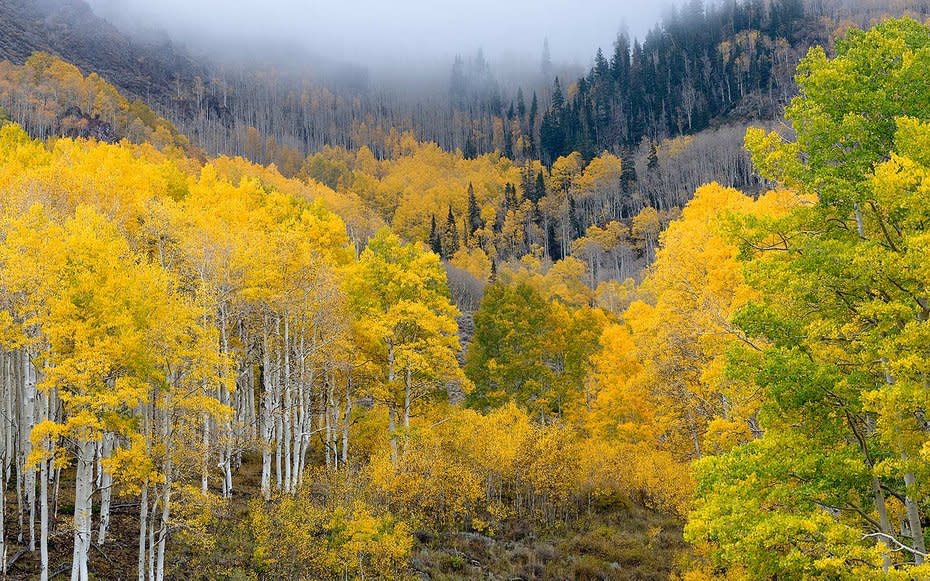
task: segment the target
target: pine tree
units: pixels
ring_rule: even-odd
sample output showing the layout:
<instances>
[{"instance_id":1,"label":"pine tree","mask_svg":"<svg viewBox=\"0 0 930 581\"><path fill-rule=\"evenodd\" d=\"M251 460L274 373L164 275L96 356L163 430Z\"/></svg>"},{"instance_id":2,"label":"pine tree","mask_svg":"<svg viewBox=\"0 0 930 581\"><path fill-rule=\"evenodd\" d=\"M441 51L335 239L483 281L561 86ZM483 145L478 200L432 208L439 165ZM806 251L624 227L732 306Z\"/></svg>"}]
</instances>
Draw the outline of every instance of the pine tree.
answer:
<instances>
[{"instance_id":1,"label":"pine tree","mask_svg":"<svg viewBox=\"0 0 930 581\"><path fill-rule=\"evenodd\" d=\"M437 227L435 214L431 214L431 228L429 238L429 244L432 251L438 255L442 255L442 243Z\"/></svg>"},{"instance_id":2,"label":"pine tree","mask_svg":"<svg viewBox=\"0 0 930 581\"><path fill-rule=\"evenodd\" d=\"M467 234L468 238L473 237L475 233L481 226L480 210L478 206L474 191L473 184L469 183L468 190L468 210L466 218L467 220Z\"/></svg>"},{"instance_id":3,"label":"pine tree","mask_svg":"<svg viewBox=\"0 0 930 581\"><path fill-rule=\"evenodd\" d=\"M518 204L517 190L515 186L508 182L505 186L505 210L515 209Z\"/></svg>"},{"instance_id":4,"label":"pine tree","mask_svg":"<svg viewBox=\"0 0 930 581\"><path fill-rule=\"evenodd\" d=\"M473 134L470 132L466 139L463 152L463 157L466 159L474 159L477 157L478 153Z\"/></svg>"},{"instance_id":5,"label":"pine tree","mask_svg":"<svg viewBox=\"0 0 930 581\"><path fill-rule=\"evenodd\" d=\"M524 165L521 171L521 178L520 189L522 196L526 199L532 200L534 196L534 187L535 189L534 176L531 165L528 161ZM509 189L505 187L505 196L509 193Z\"/></svg>"},{"instance_id":6,"label":"pine tree","mask_svg":"<svg viewBox=\"0 0 930 581\"><path fill-rule=\"evenodd\" d=\"M543 78L549 78L553 68L548 38L544 39L541 60L541 68L540 70Z\"/></svg>"},{"instance_id":7,"label":"pine tree","mask_svg":"<svg viewBox=\"0 0 930 581\"><path fill-rule=\"evenodd\" d=\"M562 252L562 246L557 239L555 225L551 223L548 226L546 239L547 245L547 255L551 260L556 261L560 260L565 257Z\"/></svg>"},{"instance_id":8,"label":"pine tree","mask_svg":"<svg viewBox=\"0 0 930 581\"><path fill-rule=\"evenodd\" d=\"M559 78L556 77L553 84L552 101L552 105L551 109L556 116L559 117L563 114L565 102Z\"/></svg>"},{"instance_id":9,"label":"pine tree","mask_svg":"<svg viewBox=\"0 0 930 581\"><path fill-rule=\"evenodd\" d=\"M581 234L584 230L581 224L578 214L575 200L573 196L569 196L569 210L570 230L569 235L572 239Z\"/></svg>"},{"instance_id":10,"label":"pine tree","mask_svg":"<svg viewBox=\"0 0 930 581\"><path fill-rule=\"evenodd\" d=\"M450 205L448 209L448 214L442 237L442 258L449 259L459 250L459 236L454 213Z\"/></svg>"},{"instance_id":11,"label":"pine tree","mask_svg":"<svg viewBox=\"0 0 930 581\"><path fill-rule=\"evenodd\" d=\"M546 193L546 188L543 173L541 169L537 174L535 183L534 192L532 200L538 203L541 199L545 197Z\"/></svg>"}]
</instances>

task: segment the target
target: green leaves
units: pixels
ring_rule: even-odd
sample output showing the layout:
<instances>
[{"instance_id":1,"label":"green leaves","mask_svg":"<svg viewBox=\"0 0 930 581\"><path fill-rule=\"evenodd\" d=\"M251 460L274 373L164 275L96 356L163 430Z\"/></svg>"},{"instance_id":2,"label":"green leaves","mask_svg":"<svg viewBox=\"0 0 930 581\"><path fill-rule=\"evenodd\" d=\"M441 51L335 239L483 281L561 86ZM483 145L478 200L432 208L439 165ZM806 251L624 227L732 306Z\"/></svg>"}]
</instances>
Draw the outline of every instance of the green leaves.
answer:
<instances>
[{"instance_id":1,"label":"green leaves","mask_svg":"<svg viewBox=\"0 0 930 581\"><path fill-rule=\"evenodd\" d=\"M762 437L720 456L696 463L697 499L686 535L709 549L718 567L731 571L747 570L751 578L878 578L893 559L902 573L915 564L909 552L891 554L875 541L875 534L892 535L906 525L905 504L926 515L929 470L913 459L928 447L924 416L930 402L924 394L930 382L930 330L928 326L928 191L930 85L926 81L930 28L908 19L888 21L866 32L854 31L838 44L836 58L828 59L822 49L813 49L798 68L799 95L785 113L797 135L792 143L773 133L750 129L745 142L764 177L818 197L817 206L797 208L787 216L764 220L752 218L735 219L731 235L742 241L747 279L759 295L732 319L761 352L735 348L728 354L728 369L732 375L749 379L763 394L758 420ZM912 543L904 534L891 543Z\"/></svg>"},{"instance_id":2,"label":"green leaves","mask_svg":"<svg viewBox=\"0 0 930 581\"><path fill-rule=\"evenodd\" d=\"M526 284L511 285L495 284L488 288L479 310L475 315L475 333L467 355L466 373L477 387L470 397L470 405L480 408L497 407L512 397L522 405L548 412L552 411L545 399L554 379L552 368L548 364L554 355L546 348L556 328L549 305L533 288Z\"/></svg>"}]
</instances>

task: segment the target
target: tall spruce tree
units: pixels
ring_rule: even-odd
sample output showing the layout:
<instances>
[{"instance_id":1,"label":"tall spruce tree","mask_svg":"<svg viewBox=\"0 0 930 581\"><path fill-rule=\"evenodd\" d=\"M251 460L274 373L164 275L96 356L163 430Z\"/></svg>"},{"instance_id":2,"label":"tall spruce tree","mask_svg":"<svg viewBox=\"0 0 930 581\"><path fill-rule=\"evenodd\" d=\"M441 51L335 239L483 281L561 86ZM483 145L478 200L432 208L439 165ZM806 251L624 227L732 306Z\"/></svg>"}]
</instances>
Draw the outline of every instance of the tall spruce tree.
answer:
<instances>
[{"instance_id":1,"label":"tall spruce tree","mask_svg":"<svg viewBox=\"0 0 930 581\"><path fill-rule=\"evenodd\" d=\"M481 226L480 208L479 207L475 195L473 184L469 182L468 191L468 207L466 219L467 221L467 234L468 238L473 237L475 233Z\"/></svg>"},{"instance_id":2,"label":"tall spruce tree","mask_svg":"<svg viewBox=\"0 0 930 581\"><path fill-rule=\"evenodd\" d=\"M446 222L442 236L442 257L446 259L452 258L458 250L460 245L459 234L454 213L450 204Z\"/></svg>"},{"instance_id":3,"label":"tall spruce tree","mask_svg":"<svg viewBox=\"0 0 930 581\"><path fill-rule=\"evenodd\" d=\"M432 251L438 255L442 255L442 243L440 235L437 229L437 224L435 214L431 214L431 226L429 238L429 244Z\"/></svg>"}]
</instances>

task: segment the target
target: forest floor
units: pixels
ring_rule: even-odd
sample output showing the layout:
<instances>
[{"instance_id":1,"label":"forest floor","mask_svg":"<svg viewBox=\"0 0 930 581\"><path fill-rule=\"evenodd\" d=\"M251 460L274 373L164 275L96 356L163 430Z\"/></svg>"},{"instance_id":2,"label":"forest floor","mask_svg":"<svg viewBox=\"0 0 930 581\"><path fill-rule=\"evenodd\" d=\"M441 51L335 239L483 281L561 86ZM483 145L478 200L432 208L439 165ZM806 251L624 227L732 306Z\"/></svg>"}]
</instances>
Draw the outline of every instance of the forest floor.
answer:
<instances>
[{"instance_id":1,"label":"forest floor","mask_svg":"<svg viewBox=\"0 0 930 581\"><path fill-rule=\"evenodd\" d=\"M514 580L667 580L688 548L683 540L680 520L625 500L601 506L568 522L543 526L520 520L511 521L492 537L470 532L450 532L416 531L409 572L412 579L441 581L465 579ZM251 579L246 561L251 549L244 545L243 523L247 518L250 499L260 497L260 461L245 462L236 477L235 496L216 513L220 526L213 527L208 554L204 554L204 539L172 537L166 561L168 579L227 579L231 581ZM91 579L127 580L136 578L139 533L138 526L138 497L114 497L111 506L111 524L104 546L98 545L96 528L90 556ZM53 526L49 541L50 579L69 578L73 538L70 522L73 505L73 474L65 470L60 481L57 518L50 517ZM19 529L15 490L9 490L6 507L8 580L37 579L39 551L30 552L18 539ZM22 538L29 539L28 526ZM100 506L94 505L95 518Z\"/></svg>"},{"instance_id":2,"label":"forest floor","mask_svg":"<svg viewBox=\"0 0 930 581\"><path fill-rule=\"evenodd\" d=\"M517 523L508 530L499 532L494 538L470 533L445 534L425 539L420 535L410 565L421 579L442 580L464 579L515 580L667 580L676 568L679 557L686 549L682 536L680 523L672 517L660 514L632 503L587 516L569 525L537 530L524 523Z\"/></svg>"}]
</instances>

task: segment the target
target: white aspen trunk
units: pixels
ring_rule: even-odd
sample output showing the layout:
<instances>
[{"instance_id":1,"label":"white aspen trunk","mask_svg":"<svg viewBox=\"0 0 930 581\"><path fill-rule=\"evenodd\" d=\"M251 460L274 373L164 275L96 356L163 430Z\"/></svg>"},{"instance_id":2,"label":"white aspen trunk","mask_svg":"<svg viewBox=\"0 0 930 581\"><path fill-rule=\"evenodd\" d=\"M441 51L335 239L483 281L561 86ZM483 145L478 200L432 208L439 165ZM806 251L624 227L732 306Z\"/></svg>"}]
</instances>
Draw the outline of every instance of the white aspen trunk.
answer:
<instances>
[{"instance_id":1,"label":"white aspen trunk","mask_svg":"<svg viewBox=\"0 0 930 581\"><path fill-rule=\"evenodd\" d=\"M103 449L102 451L103 443L103 438L95 443L95 478L94 482L95 490L99 490L102 485L102 478L103 474L102 463Z\"/></svg>"},{"instance_id":2,"label":"white aspen trunk","mask_svg":"<svg viewBox=\"0 0 930 581\"><path fill-rule=\"evenodd\" d=\"M248 388L245 393L247 409L246 412L246 418L248 429L248 434L250 439L257 439L260 434L260 411L257 405L255 387L256 389L255 375L256 365L249 363L247 373ZM242 345L249 345L248 333L244 324L240 324L240 339Z\"/></svg>"},{"instance_id":3,"label":"white aspen trunk","mask_svg":"<svg viewBox=\"0 0 930 581\"><path fill-rule=\"evenodd\" d=\"M275 487L276 491L281 492L283 483L282 450L282 441L283 421L280 413L276 413L274 420L274 433L275 453L274 457ZM275 403L276 407L280 407L281 397L276 392Z\"/></svg>"},{"instance_id":4,"label":"white aspen trunk","mask_svg":"<svg viewBox=\"0 0 930 581\"><path fill-rule=\"evenodd\" d=\"M156 562L155 569L155 577L156 581L164 581L165 572L164 568L166 548L170 515L170 507L172 483L170 474L166 474L166 481L163 487L162 514L161 512L160 525L158 533Z\"/></svg>"},{"instance_id":5,"label":"white aspen trunk","mask_svg":"<svg viewBox=\"0 0 930 581\"><path fill-rule=\"evenodd\" d=\"M904 475L906 489L905 504L910 531L912 539L912 546L915 551L914 556L915 564L919 565L923 563L924 559L923 555L926 554L926 549L918 505L914 497L916 490L916 479L913 471L909 470ZM906 460L907 454L902 454L902 458Z\"/></svg>"},{"instance_id":6,"label":"white aspen trunk","mask_svg":"<svg viewBox=\"0 0 930 581\"><path fill-rule=\"evenodd\" d=\"M307 373L307 378L305 382L303 397L303 418L301 422L302 426L300 437L301 449L300 448L299 462L300 470L297 475L298 479L298 486L303 483L304 472L309 448L309 436L312 431L313 423L313 416L312 412L313 402L313 384L315 380L315 374L312 365L310 369Z\"/></svg>"},{"instance_id":7,"label":"white aspen trunk","mask_svg":"<svg viewBox=\"0 0 930 581\"><path fill-rule=\"evenodd\" d=\"M23 473L24 465L24 460L21 451L16 456L16 493L17 503L18 525L19 525L17 541L19 544L23 544L25 527L24 520L23 483L24 477Z\"/></svg>"},{"instance_id":8,"label":"white aspen trunk","mask_svg":"<svg viewBox=\"0 0 930 581\"><path fill-rule=\"evenodd\" d=\"M283 480L282 476L282 439L283 423L281 411L281 406L282 396L280 386L280 371L282 363L280 351L277 355L277 363L275 375L273 398L274 420L273 425L274 429L273 433L275 448L275 490L281 493Z\"/></svg>"},{"instance_id":9,"label":"white aspen trunk","mask_svg":"<svg viewBox=\"0 0 930 581\"><path fill-rule=\"evenodd\" d=\"M202 445L203 447L201 465L201 495L207 496L209 484L210 428L210 415L207 413L203 413L203 426Z\"/></svg>"},{"instance_id":10,"label":"white aspen trunk","mask_svg":"<svg viewBox=\"0 0 930 581\"><path fill-rule=\"evenodd\" d=\"M232 420L225 420L223 424L223 432L224 444L221 450L221 460L220 465L222 469L223 484L222 489L223 497L228 498L232 497L233 484L232 463L234 432ZM228 321L226 305L224 302L220 311L220 324L221 352L224 358L228 357L229 351L227 328ZM220 386L223 404L228 406L233 402L224 380ZM223 371L223 379L229 371L224 360ZM238 414L238 408L232 417L235 418ZM237 403L240 398L236 398Z\"/></svg>"},{"instance_id":11,"label":"white aspen trunk","mask_svg":"<svg viewBox=\"0 0 930 581\"><path fill-rule=\"evenodd\" d=\"M322 406L323 412L323 424L324 434L323 441L325 464L327 468L332 468L332 427L331 422L332 394L331 390L330 379L327 374L324 378L324 386Z\"/></svg>"},{"instance_id":12,"label":"white aspen trunk","mask_svg":"<svg viewBox=\"0 0 930 581\"><path fill-rule=\"evenodd\" d=\"M259 434L259 413L258 406L256 402L255 383L255 367L251 365L248 372L249 384L249 389L247 395L249 436L253 439L257 438Z\"/></svg>"},{"instance_id":13,"label":"white aspen trunk","mask_svg":"<svg viewBox=\"0 0 930 581\"><path fill-rule=\"evenodd\" d=\"M157 544L157 553L155 567L155 581L164 581L164 563L170 515L170 506L173 480L173 460L171 454L173 443L171 439L171 398L170 393L166 393L165 398L164 412L163 441L166 449L164 472L165 479L161 502L161 513Z\"/></svg>"},{"instance_id":14,"label":"white aspen trunk","mask_svg":"<svg viewBox=\"0 0 930 581\"><path fill-rule=\"evenodd\" d=\"M222 430L219 455L220 459L219 467L221 470L221 483L222 497L227 498L231 497L232 491L232 462L235 437L236 415L235 409L238 403L234 396L234 392L231 392L225 385L221 385L220 389L221 397L221 403L232 411L228 418L224 418L222 425Z\"/></svg>"},{"instance_id":15,"label":"white aspen trunk","mask_svg":"<svg viewBox=\"0 0 930 581\"><path fill-rule=\"evenodd\" d=\"M31 433L35 423L36 385L35 369L31 360L31 354L27 350L22 352L23 377L22 422L22 448L24 468L24 485L25 499L28 506L29 530L28 551L35 551L35 536L36 472L35 467L27 465L27 460L32 451Z\"/></svg>"},{"instance_id":16,"label":"white aspen trunk","mask_svg":"<svg viewBox=\"0 0 930 581\"><path fill-rule=\"evenodd\" d=\"M398 452L396 430L396 412L392 396L392 400L389 404L389 432L391 451L392 463L396 465L398 458ZM388 387L389 391L393 389L393 385L395 380L395 362L394 347L392 342L389 339L387 343L388 351Z\"/></svg>"},{"instance_id":17,"label":"white aspen trunk","mask_svg":"<svg viewBox=\"0 0 930 581\"><path fill-rule=\"evenodd\" d=\"M142 486L140 502L139 533L138 545L137 576L138 581L146 581L146 536L149 523L149 483L147 479ZM150 404L146 402L140 405L142 421L142 427L145 438L146 455L151 457L152 431L152 419L150 415ZM150 401L154 401L154 395L152 395Z\"/></svg>"},{"instance_id":18,"label":"white aspen trunk","mask_svg":"<svg viewBox=\"0 0 930 581\"><path fill-rule=\"evenodd\" d=\"M404 410L403 419L404 430L408 432L410 425L410 418L412 399L412 371L410 367L407 367L405 374Z\"/></svg>"},{"instance_id":19,"label":"white aspen trunk","mask_svg":"<svg viewBox=\"0 0 930 581\"><path fill-rule=\"evenodd\" d=\"M224 498L231 498L233 491L233 472L232 468L233 446L233 438L232 438L231 429L227 434L227 441L222 465L224 478L223 495Z\"/></svg>"},{"instance_id":20,"label":"white aspen trunk","mask_svg":"<svg viewBox=\"0 0 930 581\"><path fill-rule=\"evenodd\" d=\"M101 461L99 466L101 475L100 480L100 513L97 545L104 545L110 521L110 509L112 493L113 479L111 474L103 468L102 459L109 457L113 450L115 435L108 432L104 434L100 447L100 455Z\"/></svg>"},{"instance_id":21,"label":"white aspen trunk","mask_svg":"<svg viewBox=\"0 0 930 581\"><path fill-rule=\"evenodd\" d=\"M285 311L284 320L283 354L284 360L283 385L283 408L281 416L282 430L280 436L283 448L282 453L284 461L284 491L292 494L292 475L294 466L292 462L291 450L292 408L290 357L290 346L289 313Z\"/></svg>"},{"instance_id":22,"label":"white aspen trunk","mask_svg":"<svg viewBox=\"0 0 930 581\"><path fill-rule=\"evenodd\" d=\"M298 475L298 485L303 484L304 470L306 463L309 444L309 439L313 426L313 392L316 379L316 368L312 363L307 367L306 362L307 352L302 344L303 360L302 383L304 387L303 402L303 415L301 435L301 448L299 461L300 469ZM318 332L315 329L311 337L311 346L310 353L316 353Z\"/></svg>"},{"instance_id":23,"label":"white aspen trunk","mask_svg":"<svg viewBox=\"0 0 930 581\"><path fill-rule=\"evenodd\" d=\"M342 425L342 440L341 453L342 465L345 470L347 466L350 422L352 406L352 379L351 370L347 374L346 383L345 404L345 408Z\"/></svg>"},{"instance_id":24,"label":"white aspen trunk","mask_svg":"<svg viewBox=\"0 0 930 581\"><path fill-rule=\"evenodd\" d=\"M93 441L78 443L78 452L75 482L74 517L74 543L71 576L71 581L89 581L88 560L91 537L92 502L95 453L95 445Z\"/></svg>"},{"instance_id":25,"label":"white aspen trunk","mask_svg":"<svg viewBox=\"0 0 930 581\"><path fill-rule=\"evenodd\" d=\"M872 485L874 504L879 517L879 523L881 531L885 536L884 541L888 549L883 555L883 569L886 574L891 567L891 552L893 548L890 541L891 537L891 528L886 506L886 502L878 477L872 476Z\"/></svg>"},{"instance_id":26,"label":"white aspen trunk","mask_svg":"<svg viewBox=\"0 0 930 581\"><path fill-rule=\"evenodd\" d=\"M906 487L905 496L905 507L912 540L912 547L919 553L914 553L915 563L919 565L923 563L926 550L918 506L913 494L917 492L915 475L912 470L907 470L904 477ZM884 372L886 384L895 385L895 379L886 367ZM926 321L926 307L924 312L916 317L921 321ZM902 450L901 455L902 460L907 461L909 456ZM919 304L924 307L925 303L918 299Z\"/></svg>"},{"instance_id":27,"label":"white aspen trunk","mask_svg":"<svg viewBox=\"0 0 930 581\"><path fill-rule=\"evenodd\" d=\"M53 519L57 521L59 501L59 494L61 479L61 466L55 468L54 473L54 481L53 504Z\"/></svg>"},{"instance_id":28,"label":"white aspen trunk","mask_svg":"<svg viewBox=\"0 0 930 581\"><path fill-rule=\"evenodd\" d=\"M208 494L209 484L210 442L211 434L210 417L209 413L204 413L202 417L202 421L201 482L201 493L204 497ZM206 396L209 389L208 383L204 381L202 387L204 391L204 396ZM203 316L203 324L205 328L209 325L208 318L205 312Z\"/></svg>"},{"instance_id":29,"label":"white aspen trunk","mask_svg":"<svg viewBox=\"0 0 930 581\"><path fill-rule=\"evenodd\" d=\"M328 390L327 394L328 404L328 426L327 430L329 438L328 440L333 460L333 467L338 471L340 464L338 450L338 432L337 428L339 425L339 407L335 399L335 376L331 371L328 383Z\"/></svg>"},{"instance_id":30,"label":"white aspen trunk","mask_svg":"<svg viewBox=\"0 0 930 581\"><path fill-rule=\"evenodd\" d=\"M261 430L262 442L262 464L261 487L263 497L266 501L271 499L271 457L272 435L273 428L272 419L273 394L271 374L271 365L270 348L266 317L264 325L263 348L262 389Z\"/></svg>"},{"instance_id":31,"label":"white aspen trunk","mask_svg":"<svg viewBox=\"0 0 930 581\"><path fill-rule=\"evenodd\" d=\"M9 469L5 457L3 464L0 468L0 572L5 577L7 573L7 548L5 540L6 529L5 528L5 520L6 500L5 495L7 474Z\"/></svg>"},{"instance_id":32,"label":"white aspen trunk","mask_svg":"<svg viewBox=\"0 0 930 581\"><path fill-rule=\"evenodd\" d=\"M292 457L291 461L294 467L292 474L291 489L296 491L301 481L301 474L303 470L304 435L307 430L305 425L306 419L306 390L304 384L304 373L302 369L300 373L300 378L296 385L297 391L295 399L296 403L294 413L294 426L292 436Z\"/></svg>"},{"instance_id":33,"label":"white aspen trunk","mask_svg":"<svg viewBox=\"0 0 930 581\"><path fill-rule=\"evenodd\" d=\"M47 459L43 459L40 466L40 581L48 581L49 575L49 559L48 546L49 516L48 493L48 472L49 462ZM2 533L2 526L0 526L0 533ZM0 507L2 507L2 502L0 502Z\"/></svg>"},{"instance_id":34,"label":"white aspen trunk","mask_svg":"<svg viewBox=\"0 0 930 581\"><path fill-rule=\"evenodd\" d=\"M43 457L40 467L40 581L48 581L49 575L49 555L48 551L49 521L48 498L48 480L49 460L47 457ZM50 400L50 394L42 398L42 420L49 420ZM50 442L43 442L44 452L48 453L50 450ZM2 520L3 513L0 510L0 520Z\"/></svg>"},{"instance_id":35,"label":"white aspen trunk","mask_svg":"<svg viewBox=\"0 0 930 581\"><path fill-rule=\"evenodd\" d=\"M292 451L292 462L294 466L291 485L292 490L296 491L302 482L304 435L307 431L306 423L306 363L305 336L305 317L302 317L300 326L299 341L297 346L298 368L298 379L296 383L297 390L294 414L294 423Z\"/></svg>"},{"instance_id":36,"label":"white aspen trunk","mask_svg":"<svg viewBox=\"0 0 930 581\"><path fill-rule=\"evenodd\" d=\"M12 401L13 383L10 368L10 354L3 352L2 357L2 367L4 392L3 397L3 409L5 421L1 422L3 438L3 457L0 463L0 574L5 576L7 572L7 553L5 520L6 502L6 494L11 465L10 460L14 454L12 432L15 425Z\"/></svg>"},{"instance_id":37,"label":"white aspen trunk","mask_svg":"<svg viewBox=\"0 0 930 581\"><path fill-rule=\"evenodd\" d=\"M148 563L148 581L155 581L155 535L156 515L155 511L157 503L157 495L152 507L152 513L148 520L149 520L148 540L148 555L147 559ZM153 491L157 493L157 487L153 486Z\"/></svg>"},{"instance_id":38,"label":"white aspen trunk","mask_svg":"<svg viewBox=\"0 0 930 581\"><path fill-rule=\"evenodd\" d=\"M137 575L138 581L145 581L146 567L146 535L148 524L148 491L149 487L146 482L142 487L140 503L139 532L138 546Z\"/></svg>"}]
</instances>

